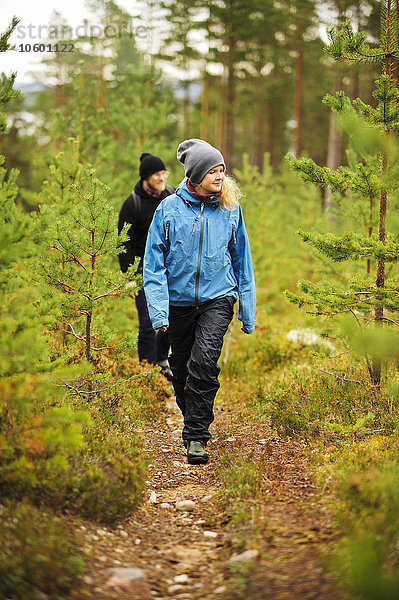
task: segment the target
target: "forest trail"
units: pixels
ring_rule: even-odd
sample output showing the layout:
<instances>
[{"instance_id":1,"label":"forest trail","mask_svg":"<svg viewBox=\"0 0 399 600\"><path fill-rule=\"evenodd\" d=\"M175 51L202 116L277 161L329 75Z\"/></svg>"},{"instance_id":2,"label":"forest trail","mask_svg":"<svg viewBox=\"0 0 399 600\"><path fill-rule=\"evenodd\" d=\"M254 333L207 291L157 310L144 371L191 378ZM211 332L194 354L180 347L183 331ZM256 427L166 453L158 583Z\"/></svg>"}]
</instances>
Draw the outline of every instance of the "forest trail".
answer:
<instances>
[{"instance_id":1,"label":"forest trail","mask_svg":"<svg viewBox=\"0 0 399 600\"><path fill-rule=\"evenodd\" d=\"M310 479L305 449L300 443L278 439L265 424L256 431L253 425L244 424L239 404L218 403L212 439L208 446L211 461L205 466L187 466L186 453L181 440L182 418L173 397L167 401L167 411L159 422L142 431L146 449L152 458L149 469L145 499L138 511L113 530L86 522L82 525L88 558L83 587L77 597L82 598L108 600L120 599L233 600L244 597L251 600L320 599L326 600L339 598L339 593L322 566L320 547L324 549L334 536L328 512L318 502L318 492ZM250 516L242 527L231 527L229 512L220 499L222 462L225 456L248 457L253 465L262 470L261 494L247 500L246 506ZM141 568L145 574L145 580L118 585L112 583L110 568ZM179 510L180 501L193 501L189 511Z\"/></svg>"}]
</instances>

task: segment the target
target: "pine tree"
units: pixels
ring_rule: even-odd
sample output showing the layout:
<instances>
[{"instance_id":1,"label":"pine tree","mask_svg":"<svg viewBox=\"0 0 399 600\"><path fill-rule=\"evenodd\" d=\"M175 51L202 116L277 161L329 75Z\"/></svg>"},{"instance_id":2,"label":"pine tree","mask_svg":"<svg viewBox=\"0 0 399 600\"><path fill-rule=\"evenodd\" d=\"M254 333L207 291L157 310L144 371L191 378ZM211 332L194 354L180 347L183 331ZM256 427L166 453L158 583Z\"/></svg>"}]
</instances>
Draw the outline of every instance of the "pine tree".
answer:
<instances>
[{"instance_id":1,"label":"pine tree","mask_svg":"<svg viewBox=\"0 0 399 600\"><path fill-rule=\"evenodd\" d=\"M14 72L8 77L4 74L1 75L0 90L0 104L3 105L11 101L21 97L21 93L17 90L12 89L16 78L16 73ZM14 17L10 26L5 32L0 34L0 53L11 50L15 47L10 42L10 38L13 32L16 28L20 20ZM7 127L7 120L5 114L1 112L0 117L0 133L5 132Z\"/></svg>"},{"instance_id":2,"label":"pine tree","mask_svg":"<svg viewBox=\"0 0 399 600\"><path fill-rule=\"evenodd\" d=\"M288 293L289 299L300 305L311 304L316 314L335 314L346 312L353 314L359 323L363 322L367 324L373 319L377 325L395 321L387 315L399 308L399 289L397 280L386 281L386 263L397 263L399 252L399 241L395 235L387 233L386 221L389 192L393 193L399 190L399 184L394 135L399 129L399 95L394 66L399 57L398 18L398 1L386 0L381 7L381 37L379 47L373 48L367 44L365 32L354 32L349 21L339 30L329 30L330 43L326 49L327 53L336 60L352 64L378 62L382 64L382 73L377 81L373 95L377 102L377 107L368 105L358 98L352 102L341 90L335 96L327 95L323 101L343 119L357 146L362 152L364 159L351 167L339 167L334 171L317 165L309 158L296 159L291 155L287 156L290 165L304 181L310 182L351 198L350 194L367 202L371 208L378 202L378 233L367 235L350 231L342 235L300 233L302 239L333 260L338 261L368 258L376 262L376 277L357 275L351 279L349 290L342 290L330 283L315 285L308 282L299 282L300 290L308 294L307 298ZM376 354L368 365L371 379L378 388L381 382L381 357Z\"/></svg>"},{"instance_id":3,"label":"pine tree","mask_svg":"<svg viewBox=\"0 0 399 600\"><path fill-rule=\"evenodd\" d=\"M38 485L36 467L38 463L48 479L62 475L66 456L81 450L84 445L82 429L88 421L84 414L65 407L54 407L55 392L48 387L47 372L53 372L61 365L56 361L50 362L44 334L44 320L37 308L39 292L32 284L33 265L38 260L37 249L32 242L33 230L33 219L16 204L18 171L14 169L8 173L0 166L0 300L2 308L2 317L0 327L0 439L0 477L4 497L9 493L15 498L15 492ZM0 105L18 96L12 89L15 73L9 79L4 75L0 96ZM13 18L12 26L0 37L1 52L10 48L9 39L19 20ZM0 114L3 132L6 127L5 114ZM5 161L1 155L0 165Z\"/></svg>"},{"instance_id":4,"label":"pine tree","mask_svg":"<svg viewBox=\"0 0 399 600\"><path fill-rule=\"evenodd\" d=\"M124 288L129 278L139 284L141 279L134 276L135 268L131 267L126 275L117 270L109 271L106 258L111 254L116 256L120 251L120 244L128 238L125 230L120 237L115 226L116 216L106 197L109 188L96 179L93 171L87 171L85 184L73 183L68 187L73 200L66 214L54 214L56 218L45 239L46 246L50 240L50 251L42 266L47 283L58 292L53 299L60 312L54 314L60 328L66 327L64 332L83 344L85 358L90 364L95 365L94 353L102 351L113 351L122 346L123 340L115 344L106 325L101 322L99 307L109 299L125 295L130 291Z\"/></svg>"},{"instance_id":5,"label":"pine tree","mask_svg":"<svg viewBox=\"0 0 399 600\"><path fill-rule=\"evenodd\" d=\"M27 303L28 291L26 287L25 273L22 265L33 253L32 245L26 242L30 239L31 221L29 215L24 214L16 204L18 190L17 183L18 173L17 169L12 169L9 173L1 166L4 162L4 156L0 156L0 204L1 208L0 223L0 272L2 315L0 345L0 375L7 376L22 372L37 362L32 358L35 354L39 362L46 353L43 343L35 333L38 323L33 317L34 312L31 303ZM10 78L3 74L0 92L0 106L20 96L19 92L13 90L16 73L12 73ZM0 37L0 51L5 52L12 48L9 39L20 20L14 18L11 25ZM7 122L5 113L0 113L0 131L5 132L7 128ZM32 346L27 346L28 339L32 339Z\"/></svg>"}]
</instances>

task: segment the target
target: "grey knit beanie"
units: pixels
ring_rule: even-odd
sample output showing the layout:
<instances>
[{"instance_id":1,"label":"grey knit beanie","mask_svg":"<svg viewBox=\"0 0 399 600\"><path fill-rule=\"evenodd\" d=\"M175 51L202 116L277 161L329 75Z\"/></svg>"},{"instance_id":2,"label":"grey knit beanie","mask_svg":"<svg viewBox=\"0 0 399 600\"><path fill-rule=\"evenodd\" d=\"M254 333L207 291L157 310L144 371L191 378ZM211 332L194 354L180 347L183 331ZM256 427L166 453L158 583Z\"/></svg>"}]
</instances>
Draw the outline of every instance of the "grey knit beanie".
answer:
<instances>
[{"instance_id":1,"label":"grey knit beanie","mask_svg":"<svg viewBox=\"0 0 399 600\"><path fill-rule=\"evenodd\" d=\"M224 158L220 151L215 148L205 141L200 139L190 139L182 142L177 149L177 158L184 166L186 176L188 177L192 184L196 185L200 183L208 172L209 170L221 164L226 169Z\"/></svg>"}]
</instances>

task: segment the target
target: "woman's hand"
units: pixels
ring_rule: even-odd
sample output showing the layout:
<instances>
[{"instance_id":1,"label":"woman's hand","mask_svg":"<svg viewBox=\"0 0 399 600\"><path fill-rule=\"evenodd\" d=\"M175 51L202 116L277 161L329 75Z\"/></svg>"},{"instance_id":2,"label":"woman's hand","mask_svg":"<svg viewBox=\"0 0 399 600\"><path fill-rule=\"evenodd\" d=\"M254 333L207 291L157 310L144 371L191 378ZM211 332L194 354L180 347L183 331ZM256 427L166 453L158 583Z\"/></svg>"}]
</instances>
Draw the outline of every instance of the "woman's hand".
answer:
<instances>
[{"instance_id":1,"label":"woman's hand","mask_svg":"<svg viewBox=\"0 0 399 600\"><path fill-rule=\"evenodd\" d=\"M169 326L163 326L155 330L158 332L159 331L163 331L163 332L167 331L168 327Z\"/></svg>"}]
</instances>

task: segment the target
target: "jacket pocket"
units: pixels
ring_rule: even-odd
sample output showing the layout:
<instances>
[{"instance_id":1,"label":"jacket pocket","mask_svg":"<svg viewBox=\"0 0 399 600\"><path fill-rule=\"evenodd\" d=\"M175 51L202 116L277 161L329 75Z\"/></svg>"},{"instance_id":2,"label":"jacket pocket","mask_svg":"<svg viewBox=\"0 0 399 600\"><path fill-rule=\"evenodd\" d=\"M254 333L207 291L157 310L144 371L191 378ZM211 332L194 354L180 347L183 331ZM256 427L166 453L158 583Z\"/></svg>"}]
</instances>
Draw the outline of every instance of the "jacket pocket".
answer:
<instances>
[{"instance_id":1,"label":"jacket pocket","mask_svg":"<svg viewBox=\"0 0 399 600\"><path fill-rule=\"evenodd\" d=\"M206 219L205 227L206 243L204 244L203 263L203 277L207 280L211 280L223 271L228 265L228 224L224 220L210 219Z\"/></svg>"},{"instance_id":2,"label":"jacket pocket","mask_svg":"<svg viewBox=\"0 0 399 600\"><path fill-rule=\"evenodd\" d=\"M171 219L168 232L169 244L169 253L172 254L175 262L180 262L185 261L191 263L193 259L193 255L198 252L198 246L196 239L198 238L196 230L198 224L197 222L193 224L193 218L176 219Z\"/></svg>"}]
</instances>

